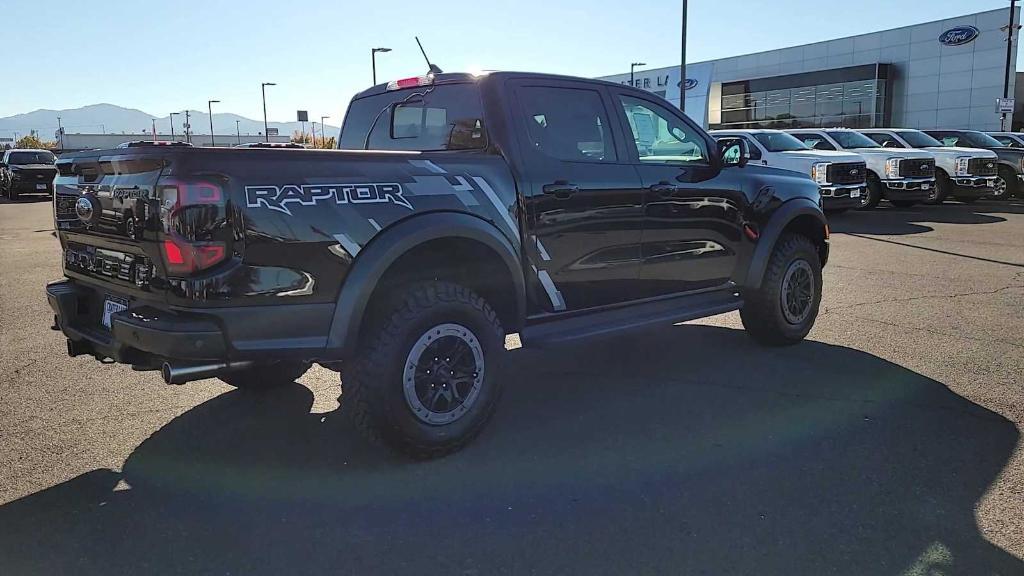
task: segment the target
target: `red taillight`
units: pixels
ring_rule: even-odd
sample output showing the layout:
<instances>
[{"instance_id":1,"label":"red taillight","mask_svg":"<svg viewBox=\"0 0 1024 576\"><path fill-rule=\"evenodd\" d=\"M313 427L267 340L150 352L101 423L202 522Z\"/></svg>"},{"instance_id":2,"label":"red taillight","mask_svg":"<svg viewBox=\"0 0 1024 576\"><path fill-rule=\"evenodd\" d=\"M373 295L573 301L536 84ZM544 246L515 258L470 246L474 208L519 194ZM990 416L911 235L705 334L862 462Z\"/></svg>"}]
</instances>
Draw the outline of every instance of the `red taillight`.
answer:
<instances>
[{"instance_id":1,"label":"red taillight","mask_svg":"<svg viewBox=\"0 0 1024 576\"><path fill-rule=\"evenodd\" d=\"M164 226L164 239L161 245L163 259L169 276L186 276L209 268L225 260L228 254L227 241L216 241L218 231L222 229L226 215L224 208L226 203L223 189L217 184L206 181L182 181L172 179L161 181L159 186L162 197L162 214Z\"/></svg>"},{"instance_id":2,"label":"red taillight","mask_svg":"<svg viewBox=\"0 0 1024 576\"><path fill-rule=\"evenodd\" d=\"M227 254L225 244L218 242L211 242L191 243L175 237L164 239L162 246L165 265L169 275L188 275L211 267L223 261Z\"/></svg>"}]
</instances>

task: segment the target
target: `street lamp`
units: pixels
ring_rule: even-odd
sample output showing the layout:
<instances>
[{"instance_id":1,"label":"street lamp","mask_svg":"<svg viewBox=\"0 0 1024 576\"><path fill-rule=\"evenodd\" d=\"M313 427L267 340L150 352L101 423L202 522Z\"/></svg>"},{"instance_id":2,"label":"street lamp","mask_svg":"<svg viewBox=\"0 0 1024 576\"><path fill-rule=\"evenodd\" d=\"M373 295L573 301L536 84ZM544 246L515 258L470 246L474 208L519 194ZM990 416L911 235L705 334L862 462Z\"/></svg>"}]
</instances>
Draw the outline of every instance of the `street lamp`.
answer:
<instances>
[{"instance_id":1,"label":"street lamp","mask_svg":"<svg viewBox=\"0 0 1024 576\"><path fill-rule=\"evenodd\" d=\"M63 138L63 130L60 116L57 116L58 126L58 134L60 145L61 153L64 149Z\"/></svg>"},{"instance_id":2,"label":"street lamp","mask_svg":"<svg viewBox=\"0 0 1024 576\"><path fill-rule=\"evenodd\" d=\"M276 86L276 84L271 82L265 82L261 84L261 88L263 100L263 108L265 129L264 133L266 142L269 142L268 126L267 119L266 105L265 88L267 86Z\"/></svg>"},{"instance_id":3,"label":"street lamp","mask_svg":"<svg viewBox=\"0 0 1024 576\"><path fill-rule=\"evenodd\" d=\"M646 64L642 62L633 62L630 66L630 85L635 87L634 78L634 71L636 67L641 66L645 66Z\"/></svg>"},{"instance_id":4,"label":"street lamp","mask_svg":"<svg viewBox=\"0 0 1024 576\"><path fill-rule=\"evenodd\" d=\"M213 120L212 115L212 103L220 103L220 100L208 100L208 109L209 119L211 134L211 147L215 147L214 134Z\"/></svg>"},{"instance_id":5,"label":"street lamp","mask_svg":"<svg viewBox=\"0 0 1024 576\"><path fill-rule=\"evenodd\" d=\"M373 76L373 85L377 85L376 72L375 57L378 52L383 53L391 52L391 48L379 47L377 48L371 48L371 56Z\"/></svg>"},{"instance_id":6,"label":"street lamp","mask_svg":"<svg viewBox=\"0 0 1024 576\"><path fill-rule=\"evenodd\" d=\"M171 142L175 141L175 138L173 126L174 120L174 116L179 115L179 113L172 113L174 112L170 113L169 114L170 131L171 137Z\"/></svg>"},{"instance_id":7,"label":"street lamp","mask_svg":"<svg viewBox=\"0 0 1024 576\"><path fill-rule=\"evenodd\" d=\"M322 145L326 148L326 135L324 123L325 119L330 117L329 115L327 116L321 116L321 135Z\"/></svg>"},{"instance_id":8,"label":"street lamp","mask_svg":"<svg viewBox=\"0 0 1024 576\"><path fill-rule=\"evenodd\" d=\"M240 120L236 120L236 143L240 145L241 144L240 139L240 130L239 126Z\"/></svg>"}]
</instances>

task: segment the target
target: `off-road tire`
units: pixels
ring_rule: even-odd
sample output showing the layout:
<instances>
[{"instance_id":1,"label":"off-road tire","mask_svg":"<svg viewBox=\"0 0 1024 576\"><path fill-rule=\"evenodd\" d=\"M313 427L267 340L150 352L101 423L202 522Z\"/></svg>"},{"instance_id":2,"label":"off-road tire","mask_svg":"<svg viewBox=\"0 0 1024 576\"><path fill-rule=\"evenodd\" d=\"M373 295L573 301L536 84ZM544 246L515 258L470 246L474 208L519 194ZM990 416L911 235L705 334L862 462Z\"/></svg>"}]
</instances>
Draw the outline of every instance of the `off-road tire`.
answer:
<instances>
[{"instance_id":1,"label":"off-road tire","mask_svg":"<svg viewBox=\"0 0 1024 576\"><path fill-rule=\"evenodd\" d=\"M250 368L228 373L218 377L221 381L236 388L256 391L267 390L292 384L306 372L310 366L309 362L295 361L280 361L271 363L258 364Z\"/></svg>"},{"instance_id":2,"label":"off-road tire","mask_svg":"<svg viewBox=\"0 0 1024 576\"><path fill-rule=\"evenodd\" d=\"M864 200L857 210L871 210L877 207L883 196L883 186L877 177L869 176L867 180L867 184L865 188L865 196Z\"/></svg>"},{"instance_id":3,"label":"off-road tire","mask_svg":"<svg viewBox=\"0 0 1024 576\"><path fill-rule=\"evenodd\" d=\"M444 281L427 281L406 286L385 298L361 335L354 358L342 374L341 406L359 430L372 441L381 441L400 452L417 459L437 458L461 449L477 436L491 416L501 395L501 363L505 354L503 329L495 311L482 297L467 287ZM471 406L452 422L429 424L415 413L407 392L408 371L416 364L411 361L418 346L439 326L465 327L475 339L483 359L481 383Z\"/></svg>"},{"instance_id":4,"label":"off-road tire","mask_svg":"<svg viewBox=\"0 0 1024 576\"><path fill-rule=\"evenodd\" d=\"M779 238L771 255L760 286L757 291L744 294L744 305L740 312L742 323L748 334L759 343L772 346L793 345L804 339L813 326L819 309L822 285L821 265L818 252L812 240L803 235L786 233ZM792 266L801 260L807 263L810 272L812 289L806 317L801 322L792 323L783 311L782 296L783 283Z\"/></svg>"}]
</instances>

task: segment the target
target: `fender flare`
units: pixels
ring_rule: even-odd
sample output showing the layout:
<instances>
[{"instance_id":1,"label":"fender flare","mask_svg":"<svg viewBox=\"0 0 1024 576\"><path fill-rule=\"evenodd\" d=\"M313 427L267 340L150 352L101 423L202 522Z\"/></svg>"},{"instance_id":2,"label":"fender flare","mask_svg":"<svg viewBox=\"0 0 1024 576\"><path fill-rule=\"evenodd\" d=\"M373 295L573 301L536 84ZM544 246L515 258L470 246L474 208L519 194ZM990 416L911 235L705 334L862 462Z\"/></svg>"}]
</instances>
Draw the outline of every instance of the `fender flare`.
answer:
<instances>
[{"instance_id":1,"label":"fender flare","mask_svg":"<svg viewBox=\"0 0 1024 576\"><path fill-rule=\"evenodd\" d=\"M784 203L776 209L766 226L763 227L759 240L751 259L746 280L743 285L745 289L755 290L759 288L773 250L777 241L786 227L797 218L806 215L814 217L820 224L824 232L827 227L827 221L821 208L812 200L805 198L795 198Z\"/></svg>"},{"instance_id":2,"label":"fender flare","mask_svg":"<svg viewBox=\"0 0 1024 576\"><path fill-rule=\"evenodd\" d=\"M395 261L410 250L426 242L444 238L462 238L477 241L491 248L503 260L514 282L515 318L524 318L526 308L525 283L518 252L500 230L491 223L476 216L457 212L432 212L408 218L386 229L373 238L359 253L344 281L337 299L328 337L326 351L329 357L347 357L353 350L371 297L379 281Z\"/></svg>"}]
</instances>

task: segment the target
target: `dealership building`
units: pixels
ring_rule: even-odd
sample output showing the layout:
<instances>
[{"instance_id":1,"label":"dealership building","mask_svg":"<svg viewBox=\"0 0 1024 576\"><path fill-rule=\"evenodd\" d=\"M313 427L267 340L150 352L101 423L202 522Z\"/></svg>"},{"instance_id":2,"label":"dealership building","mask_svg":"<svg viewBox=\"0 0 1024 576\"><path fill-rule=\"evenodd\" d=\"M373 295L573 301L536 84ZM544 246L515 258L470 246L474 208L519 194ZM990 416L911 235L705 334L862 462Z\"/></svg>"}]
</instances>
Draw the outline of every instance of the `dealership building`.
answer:
<instances>
[{"instance_id":1,"label":"dealership building","mask_svg":"<svg viewBox=\"0 0 1024 576\"><path fill-rule=\"evenodd\" d=\"M678 105L682 84L687 114L708 128L781 128L843 126L858 128L879 127L1001 129L997 98L1002 98L1006 60L1006 32L999 29L1008 25L1009 9L997 9L949 19L815 43L709 61L688 64L685 84L680 82L679 66L656 69L636 69L633 82L637 86L651 91ZM630 73L602 77L607 80L629 84ZM1013 97L1017 76L1011 73L1009 94ZM1010 70L1016 70L1016 45L1011 55ZM1024 123L1024 116L1018 112L1015 128ZM1013 20L1020 22L1019 7Z\"/></svg>"}]
</instances>

